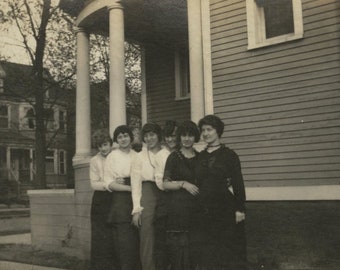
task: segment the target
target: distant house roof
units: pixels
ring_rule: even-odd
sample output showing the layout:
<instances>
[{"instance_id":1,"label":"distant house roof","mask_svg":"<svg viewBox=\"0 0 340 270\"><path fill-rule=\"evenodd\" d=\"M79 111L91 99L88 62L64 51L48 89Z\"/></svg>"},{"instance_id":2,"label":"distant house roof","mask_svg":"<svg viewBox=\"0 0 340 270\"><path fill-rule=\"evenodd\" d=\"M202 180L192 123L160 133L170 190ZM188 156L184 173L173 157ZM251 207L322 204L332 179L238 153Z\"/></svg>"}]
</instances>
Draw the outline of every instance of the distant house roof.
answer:
<instances>
[{"instance_id":1,"label":"distant house roof","mask_svg":"<svg viewBox=\"0 0 340 270\"><path fill-rule=\"evenodd\" d=\"M2 95L9 97L20 99L34 98L35 94L35 90L37 87L37 83L34 77L33 68L32 66L4 61L0 61L1 78L3 79L3 91ZM46 78L45 84L48 85L49 95L51 99L58 95L61 102L67 98L62 96L64 95L60 95L60 90L55 84L55 83L47 70L45 70L44 74L45 80Z\"/></svg>"}]
</instances>

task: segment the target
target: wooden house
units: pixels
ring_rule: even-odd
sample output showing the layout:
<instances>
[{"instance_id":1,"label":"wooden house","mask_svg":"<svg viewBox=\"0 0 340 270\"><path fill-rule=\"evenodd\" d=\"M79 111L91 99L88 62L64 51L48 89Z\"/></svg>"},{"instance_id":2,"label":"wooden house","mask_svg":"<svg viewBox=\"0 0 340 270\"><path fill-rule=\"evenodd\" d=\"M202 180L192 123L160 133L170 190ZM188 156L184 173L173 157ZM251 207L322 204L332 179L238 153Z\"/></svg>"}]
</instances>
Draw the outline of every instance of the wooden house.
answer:
<instances>
[{"instance_id":1,"label":"wooden house","mask_svg":"<svg viewBox=\"0 0 340 270\"><path fill-rule=\"evenodd\" d=\"M35 120L33 104L34 100L33 96L34 82L31 75L32 70L31 66L1 61L0 64L0 168L1 194L1 199L4 203L9 199L28 199L25 193L28 188L33 188L32 182L35 176ZM51 188L65 188L67 184L67 149L66 136L67 120L66 101L62 101L54 102L55 98L53 96L56 89L52 89L46 93L46 100L51 99L46 102L46 116L47 136L49 145L47 150L46 159L46 178L47 186Z\"/></svg>"}]
</instances>

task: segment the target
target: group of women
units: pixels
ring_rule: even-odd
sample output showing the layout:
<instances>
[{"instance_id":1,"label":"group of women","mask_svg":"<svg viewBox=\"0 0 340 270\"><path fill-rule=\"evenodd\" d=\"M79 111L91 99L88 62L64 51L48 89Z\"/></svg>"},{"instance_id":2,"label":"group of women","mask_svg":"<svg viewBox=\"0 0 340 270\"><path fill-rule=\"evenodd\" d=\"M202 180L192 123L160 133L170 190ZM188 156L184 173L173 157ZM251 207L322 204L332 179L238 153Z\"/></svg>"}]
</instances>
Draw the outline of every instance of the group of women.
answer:
<instances>
[{"instance_id":1,"label":"group of women","mask_svg":"<svg viewBox=\"0 0 340 270\"><path fill-rule=\"evenodd\" d=\"M197 125L191 121L186 121L178 126L174 121L168 121L162 131L156 123L148 123L143 126L141 136L145 146L140 152L135 152L131 146L134 139L131 130L125 125L117 127L113 135L113 140L118 144L118 148L112 151L106 150L107 138L96 140L99 152L91 161L90 166L91 185L96 190L93 197L91 213L92 231L91 264L93 269L152 270L230 269L230 270L247 269L246 260L246 241L244 229L245 209L245 192L239 157L235 152L222 144L220 140L224 129L224 123L216 115L208 115L201 119ZM201 137L207 145L203 151L197 152L194 147ZM109 239L113 239L112 244L107 244Z\"/></svg>"}]
</instances>

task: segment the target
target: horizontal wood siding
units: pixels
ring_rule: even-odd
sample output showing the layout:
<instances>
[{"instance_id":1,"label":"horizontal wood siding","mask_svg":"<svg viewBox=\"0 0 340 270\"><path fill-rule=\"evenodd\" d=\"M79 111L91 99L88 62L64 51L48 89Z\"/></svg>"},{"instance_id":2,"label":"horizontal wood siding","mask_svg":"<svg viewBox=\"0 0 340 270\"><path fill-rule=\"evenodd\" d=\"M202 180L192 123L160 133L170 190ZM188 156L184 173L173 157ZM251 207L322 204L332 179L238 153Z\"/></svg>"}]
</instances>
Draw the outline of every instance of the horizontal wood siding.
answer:
<instances>
[{"instance_id":1,"label":"horizontal wood siding","mask_svg":"<svg viewBox=\"0 0 340 270\"><path fill-rule=\"evenodd\" d=\"M166 120L174 120L181 121L190 119L190 99L180 100L175 100L175 85L174 62L174 50L157 47L148 47L146 50L146 80L147 102L147 113L148 121L153 121L161 125L163 125Z\"/></svg>"},{"instance_id":2,"label":"horizontal wood siding","mask_svg":"<svg viewBox=\"0 0 340 270\"><path fill-rule=\"evenodd\" d=\"M248 51L246 5L244 0L210 0L214 109L215 113L221 117L227 126L222 139L240 155L245 179L248 186L266 186L340 184L340 48L339 44L340 36L339 22L340 18L339 4L337 0L302 0L304 32L303 39Z\"/></svg>"}]
</instances>

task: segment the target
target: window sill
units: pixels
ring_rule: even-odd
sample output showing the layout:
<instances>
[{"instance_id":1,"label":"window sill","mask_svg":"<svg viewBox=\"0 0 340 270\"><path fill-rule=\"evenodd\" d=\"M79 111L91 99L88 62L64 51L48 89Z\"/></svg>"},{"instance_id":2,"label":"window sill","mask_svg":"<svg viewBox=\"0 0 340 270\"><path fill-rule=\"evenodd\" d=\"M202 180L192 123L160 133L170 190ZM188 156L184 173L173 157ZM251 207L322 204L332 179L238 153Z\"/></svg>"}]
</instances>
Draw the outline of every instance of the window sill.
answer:
<instances>
[{"instance_id":1,"label":"window sill","mask_svg":"<svg viewBox=\"0 0 340 270\"><path fill-rule=\"evenodd\" d=\"M176 101L189 100L190 98L190 96L186 96L184 97L176 97L175 100Z\"/></svg>"},{"instance_id":2,"label":"window sill","mask_svg":"<svg viewBox=\"0 0 340 270\"><path fill-rule=\"evenodd\" d=\"M266 47L270 46L287 42L295 40L302 39L303 38L303 34L296 34L294 35L286 35L268 39L262 42L254 44L249 44L247 48L249 50L251 50L259 48Z\"/></svg>"}]
</instances>

